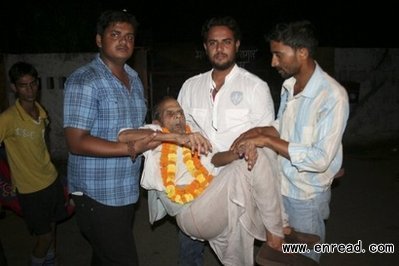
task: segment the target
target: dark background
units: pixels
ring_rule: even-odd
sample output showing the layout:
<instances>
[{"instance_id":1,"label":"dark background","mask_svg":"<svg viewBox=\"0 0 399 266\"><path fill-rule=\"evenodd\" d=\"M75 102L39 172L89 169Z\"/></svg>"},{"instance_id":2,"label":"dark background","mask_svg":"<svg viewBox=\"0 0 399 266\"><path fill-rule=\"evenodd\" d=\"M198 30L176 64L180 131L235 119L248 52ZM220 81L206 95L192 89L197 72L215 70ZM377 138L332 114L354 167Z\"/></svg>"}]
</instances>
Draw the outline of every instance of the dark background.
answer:
<instances>
[{"instance_id":1,"label":"dark background","mask_svg":"<svg viewBox=\"0 0 399 266\"><path fill-rule=\"evenodd\" d=\"M125 8L131 13L135 15L140 24L136 46L151 46L162 43L201 42L200 35L201 26L205 19L217 15L231 15L237 19L243 31L243 43L260 44L265 45L263 37L276 22L300 19L307 19L313 22L317 28L321 46L328 47L385 47L390 48L399 47L396 9L393 4L388 1L378 1L368 4L363 1L299 1L285 0L209 1L205 0L165 1L104 0L58 1L20 1L6 0L1 2L0 17L0 53L90 52L96 51L94 40L96 19L103 10L110 8L120 9Z\"/></svg>"}]
</instances>

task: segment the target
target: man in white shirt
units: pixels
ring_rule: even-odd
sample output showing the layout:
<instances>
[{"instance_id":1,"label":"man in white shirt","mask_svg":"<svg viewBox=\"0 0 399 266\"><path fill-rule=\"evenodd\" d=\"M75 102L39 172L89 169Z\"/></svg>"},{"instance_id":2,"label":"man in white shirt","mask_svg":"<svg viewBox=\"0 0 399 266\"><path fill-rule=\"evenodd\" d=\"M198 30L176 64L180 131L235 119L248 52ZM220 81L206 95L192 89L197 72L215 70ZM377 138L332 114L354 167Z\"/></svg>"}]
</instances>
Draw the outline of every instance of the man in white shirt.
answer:
<instances>
[{"instance_id":1,"label":"man in white shirt","mask_svg":"<svg viewBox=\"0 0 399 266\"><path fill-rule=\"evenodd\" d=\"M204 48L213 68L209 71L190 78L184 83L179 93L178 100L184 110L188 124L205 135L218 150L228 150L233 141L242 133L253 127L269 125L275 118L274 106L269 87L266 82L236 64L236 55L240 46L241 33L235 20L229 17L213 18L204 24L202 32Z\"/></svg>"},{"instance_id":2,"label":"man in white shirt","mask_svg":"<svg viewBox=\"0 0 399 266\"><path fill-rule=\"evenodd\" d=\"M218 151L228 150L233 142L240 134L253 127L269 125L275 118L274 106L270 91L266 82L236 64L236 55L239 50L241 38L241 31L236 21L230 17L214 17L204 23L202 28L203 46L213 69L209 71L192 77L185 81L179 93L178 100L185 113L187 122L194 131L198 131L209 139L214 148ZM203 251L204 247L202 242L195 242L180 232L180 266L194 265L198 266L203 265Z\"/></svg>"}]
</instances>

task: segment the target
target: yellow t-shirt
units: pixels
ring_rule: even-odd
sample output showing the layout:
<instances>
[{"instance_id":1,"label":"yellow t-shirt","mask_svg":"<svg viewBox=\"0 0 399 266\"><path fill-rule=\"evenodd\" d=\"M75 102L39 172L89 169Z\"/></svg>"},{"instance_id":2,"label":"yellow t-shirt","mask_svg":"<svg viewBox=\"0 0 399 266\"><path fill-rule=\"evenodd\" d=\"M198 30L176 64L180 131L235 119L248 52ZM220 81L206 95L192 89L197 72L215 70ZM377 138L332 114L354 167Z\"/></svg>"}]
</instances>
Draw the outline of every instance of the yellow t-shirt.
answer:
<instances>
[{"instance_id":1,"label":"yellow t-shirt","mask_svg":"<svg viewBox=\"0 0 399 266\"><path fill-rule=\"evenodd\" d=\"M13 186L17 188L20 193L32 193L44 189L54 182L58 174L56 169L50 159L50 155L45 142L45 130L48 123L47 115L43 108L37 103L35 103L39 111L39 120L35 121L29 114L28 115L17 100L15 104L0 114L0 142L4 142L7 154L8 163L10 167Z\"/></svg>"}]
</instances>

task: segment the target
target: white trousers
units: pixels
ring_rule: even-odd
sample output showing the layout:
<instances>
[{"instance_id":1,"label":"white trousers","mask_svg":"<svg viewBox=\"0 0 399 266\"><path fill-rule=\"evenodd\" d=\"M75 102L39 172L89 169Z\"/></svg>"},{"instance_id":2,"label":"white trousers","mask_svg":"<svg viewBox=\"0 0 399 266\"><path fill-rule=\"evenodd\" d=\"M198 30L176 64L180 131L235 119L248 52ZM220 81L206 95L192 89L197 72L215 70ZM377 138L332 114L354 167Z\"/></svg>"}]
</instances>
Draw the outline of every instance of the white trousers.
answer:
<instances>
[{"instance_id":1,"label":"white trousers","mask_svg":"<svg viewBox=\"0 0 399 266\"><path fill-rule=\"evenodd\" d=\"M224 167L211 183L204 193L188 206L184 208L177 214L176 219L179 226L185 233L196 239L208 240L223 265L253 265L254 251L253 247L255 238L264 241L266 237L266 229L276 236L283 236L282 227L281 200L280 185L278 176L277 155L269 149L258 149L258 159L252 171L247 171L247 164L245 160L237 160Z\"/></svg>"}]
</instances>

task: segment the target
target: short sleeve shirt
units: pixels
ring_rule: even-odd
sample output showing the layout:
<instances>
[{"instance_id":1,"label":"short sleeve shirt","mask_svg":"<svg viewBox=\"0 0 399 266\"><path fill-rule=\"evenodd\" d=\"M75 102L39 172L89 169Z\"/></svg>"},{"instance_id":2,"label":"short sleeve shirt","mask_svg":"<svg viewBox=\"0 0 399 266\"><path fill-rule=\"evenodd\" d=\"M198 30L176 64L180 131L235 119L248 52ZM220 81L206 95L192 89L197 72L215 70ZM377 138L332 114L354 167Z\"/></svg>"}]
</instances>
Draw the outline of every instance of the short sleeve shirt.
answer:
<instances>
[{"instance_id":1,"label":"short sleeve shirt","mask_svg":"<svg viewBox=\"0 0 399 266\"><path fill-rule=\"evenodd\" d=\"M131 88L126 88L111 72L98 55L93 61L75 71L66 81L64 105L64 128L71 127L89 131L91 135L111 141L117 141L118 132L122 128L138 128L144 124L147 109L144 96L143 85L137 73L126 64L124 69L128 74ZM68 161L68 180L70 192L81 192L101 203L112 206L121 206L134 203L138 200L139 192L139 182L141 159L136 159L133 163L129 157L95 157L78 155L70 153Z\"/></svg>"}]
</instances>

